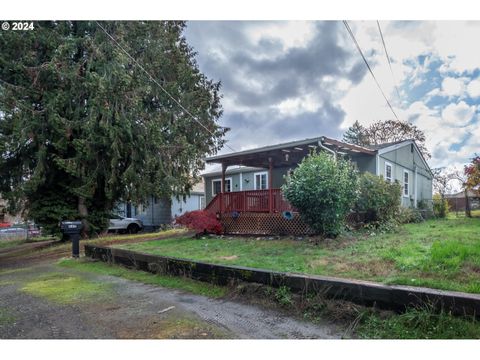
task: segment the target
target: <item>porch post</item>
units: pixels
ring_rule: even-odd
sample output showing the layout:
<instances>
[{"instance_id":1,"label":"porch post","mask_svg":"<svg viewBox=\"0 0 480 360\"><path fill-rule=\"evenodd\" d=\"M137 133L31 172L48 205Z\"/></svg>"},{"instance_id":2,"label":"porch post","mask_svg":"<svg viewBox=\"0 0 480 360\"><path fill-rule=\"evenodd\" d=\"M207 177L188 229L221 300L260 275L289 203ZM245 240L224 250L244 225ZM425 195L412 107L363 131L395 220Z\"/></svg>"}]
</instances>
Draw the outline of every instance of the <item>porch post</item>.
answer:
<instances>
[{"instance_id":1,"label":"porch post","mask_svg":"<svg viewBox=\"0 0 480 360\"><path fill-rule=\"evenodd\" d=\"M220 213L223 214L224 204L224 198L223 194L225 191L225 175L227 167L226 165L222 163L222 173L221 180L220 199Z\"/></svg>"},{"instance_id":2,"label":"porch post","mask_svg":"<svg viewBox=\"0 0 480 360\"><path fill-rule=\"evenodd\" d=\"M271 157L268 158L269 162L268 180L269 200L269 213L273 213L274 208L273 203L273 191L272 187L273 181L273 161Z\"/></svg>"}]
</instances>

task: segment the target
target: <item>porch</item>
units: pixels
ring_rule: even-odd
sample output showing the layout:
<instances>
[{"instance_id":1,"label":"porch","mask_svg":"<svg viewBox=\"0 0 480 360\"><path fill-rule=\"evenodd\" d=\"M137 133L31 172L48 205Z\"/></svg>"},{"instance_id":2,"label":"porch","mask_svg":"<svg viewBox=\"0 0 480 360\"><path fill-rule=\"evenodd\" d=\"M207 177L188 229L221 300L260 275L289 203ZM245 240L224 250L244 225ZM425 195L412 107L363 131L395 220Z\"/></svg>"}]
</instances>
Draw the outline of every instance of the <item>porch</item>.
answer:
<instances>
[{"instance_id":1,"label":"porch","mask_svg":"<svg viewBox=\"0 0 480 360\"><path fill-rule=\"evenodd\" d=\"M284 199L282 194L281 189L275 188L276 189L256 190L229 192L222 192L217 194L207 206L206 210L216 214L231 213L236 212L240 213L244 212L267 213L280 213L284 211L294 211L293 207Z\"/></svg>"},{"instance_id":2,"label":"porch","mask_svg":"<svg viewBox=\"0 0 480 360\"><path fill-rule=\"evenodd\" d=\"M299 163L313 151L329 151L334 157L341 156L347 156L356 160L363 156L374 159L375 152L369 149L355 145L343 143L326 137L319 137L275 145L207 158L206 163L212 163L221 164L221 172L210 176L212 187L208 190L208 183L206 179L206 197L212 194L213 198L209 201L206 210L217 215L224 227L225 232L235 234L302 235L313 234L312 230L302 219L292 206L283 196L280 186L284 183L284 176L297 167ZM252 169L261 169L265 171L254 173L250 186L254 184L253 189L242 189L243 184L241 176L235 181L235 173L231 172L226 179L227 168L232 166L248 167ZM257 179L260 174L266 174L265 180ZM292 212L287 216L283 216L285 211ZM213 187L214 181L218 187Z\"/></svg>"}]
</instances>

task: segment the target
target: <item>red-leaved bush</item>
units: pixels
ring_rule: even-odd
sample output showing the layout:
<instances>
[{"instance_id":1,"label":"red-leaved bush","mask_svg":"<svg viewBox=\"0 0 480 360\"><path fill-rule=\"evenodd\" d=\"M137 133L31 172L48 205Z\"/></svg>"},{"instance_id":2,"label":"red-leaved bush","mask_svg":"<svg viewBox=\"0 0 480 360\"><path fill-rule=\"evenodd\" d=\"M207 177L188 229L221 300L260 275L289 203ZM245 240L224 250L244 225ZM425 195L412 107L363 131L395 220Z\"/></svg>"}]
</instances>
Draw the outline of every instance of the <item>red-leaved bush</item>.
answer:
<instances>
[{"instance_id":1,"label":"red-leaved bush","mask_svg":"<svg viewBox=\"0 0 480 360\"><path fill-rule=\"evenodd\" d=\"M175 223L196 231L197 234L202 233L207 233L222 234L222 226L214 214L204 210L196 210L188 212L180 216L175 219Z\"/></svg>"}]
</instances>

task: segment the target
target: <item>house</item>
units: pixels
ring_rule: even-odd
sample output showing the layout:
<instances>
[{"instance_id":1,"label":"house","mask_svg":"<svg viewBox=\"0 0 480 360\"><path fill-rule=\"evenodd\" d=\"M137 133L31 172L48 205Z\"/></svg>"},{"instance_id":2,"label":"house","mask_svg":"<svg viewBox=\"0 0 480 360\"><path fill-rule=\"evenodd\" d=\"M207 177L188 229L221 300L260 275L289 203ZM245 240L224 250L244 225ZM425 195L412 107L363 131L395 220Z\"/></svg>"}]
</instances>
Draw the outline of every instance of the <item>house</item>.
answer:
<instances>
[{"instance_id":1,"label":"house","mask_svg":"<svg viewBox=\"0 0 480 360\"><path fill-rule=\"evenodd\" d=\"M135 205L127 202L120 202L116 207L114 211L116 214L127 217L133 217L142 221L146 230L154 230L165 224L170 224L175 217L183 214L188 211L203 209L205 206L204 186L202 182L195 185L189 195L184 199L180 197L178 200L174 195L171 199L167 198L158 198L154 196L150 196L144 204Z\"/></svg>"},{"instance_id":2,"label":"house","mask_svg":"<svg viewBox=\"0 0 480 360\"><path fill-rule=\"evenodd\" d=\"M238 213L280 213L293 209L282 196L280 188L284 184L286 175L291 171L314 149L331 152L332 156L349 158L360 172L368 172L380 176L391 182L398 181L402 187L401 204L406 207L417 207L420 202L432 204L432 173L414 140L407 140L366 147L350 144L326 137L317 137L237 152L210 157L205 160L209 164L220 164L222 170L203 174L205 185L206 210L222 215L233 212Z\"/></svg>"},{"instance_id":3,"label":"house","mask_svg":"<svg viewBox=\"0 0 480 360\"><path fill-rule=\"evenodd\" d=\"M451 211L464 211L466 207L466 199L464 190L453 194L446 194L445 197L449 203L449 207ZM471 211L472 210L480 209L480 192L472 190L468 190L468 198Z\"/></svg>"}]
</instances>

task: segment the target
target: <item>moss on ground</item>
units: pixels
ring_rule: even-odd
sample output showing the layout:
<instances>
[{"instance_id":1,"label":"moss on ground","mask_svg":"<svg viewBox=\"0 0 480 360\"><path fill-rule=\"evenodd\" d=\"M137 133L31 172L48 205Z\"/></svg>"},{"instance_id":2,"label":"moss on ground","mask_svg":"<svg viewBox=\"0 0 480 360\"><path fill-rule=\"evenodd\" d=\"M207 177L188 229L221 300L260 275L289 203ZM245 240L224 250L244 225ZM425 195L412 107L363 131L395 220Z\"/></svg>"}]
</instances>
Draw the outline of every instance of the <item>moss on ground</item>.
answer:
<instances>
[{"instance_id":1,"label":"moss on ground","mask_svg":"<svg viewBox=\"0 0 480 360\"><path fill-rule=\"evenodd\" d=\"M51 273L43 275L25 283L25 284L20 290L31 295L45 298L51 301L63 304L68 304L96 300L107 297L111 292L112 288L110 284L85 279L79 276L60 273Z\"/></svg>"},{"instance_id":2,"label":"moss on ground","mask_svg":"<svg viewBox=\"0 0 480 360\"><path fill-rule=\"evenodd\" d=\"M10 311L8 311L8 309L1 307L0 308L0 326L9 325L15 322L16 320L15 316L12 315Z\"/></svg>"},{"instance_id":3,"label":"moss on ground","mask_svg":"<svg viewBox=\"0 0 480 360\"><path fill-rule=\"evenodd\" d=\"M93 272L98 274L121 277L127 279L153 285L182 290L195 294L216 298L223 297L227 292L227 288L193 280L188 278L154 274L142 271L129 269L121 266L109 264L101 262L97 262L86 259L79 260L63 259L58 262L59 266L71 268L80 270Z\"/></svg>"},{"instance_id":4,"label":"moss on ground","mask_svg":"<svg viewBox=\"0 0 480 360\"><path fill-rule=\"evenodd\" d=\"M176 316L170 316L169 318L159 322L158 330L154 335L155 338L170 339L224 339L229 338L228 334L224 331L212 325L200 320L186 317L179 318Z\"/></svg>"}]
</instances>

